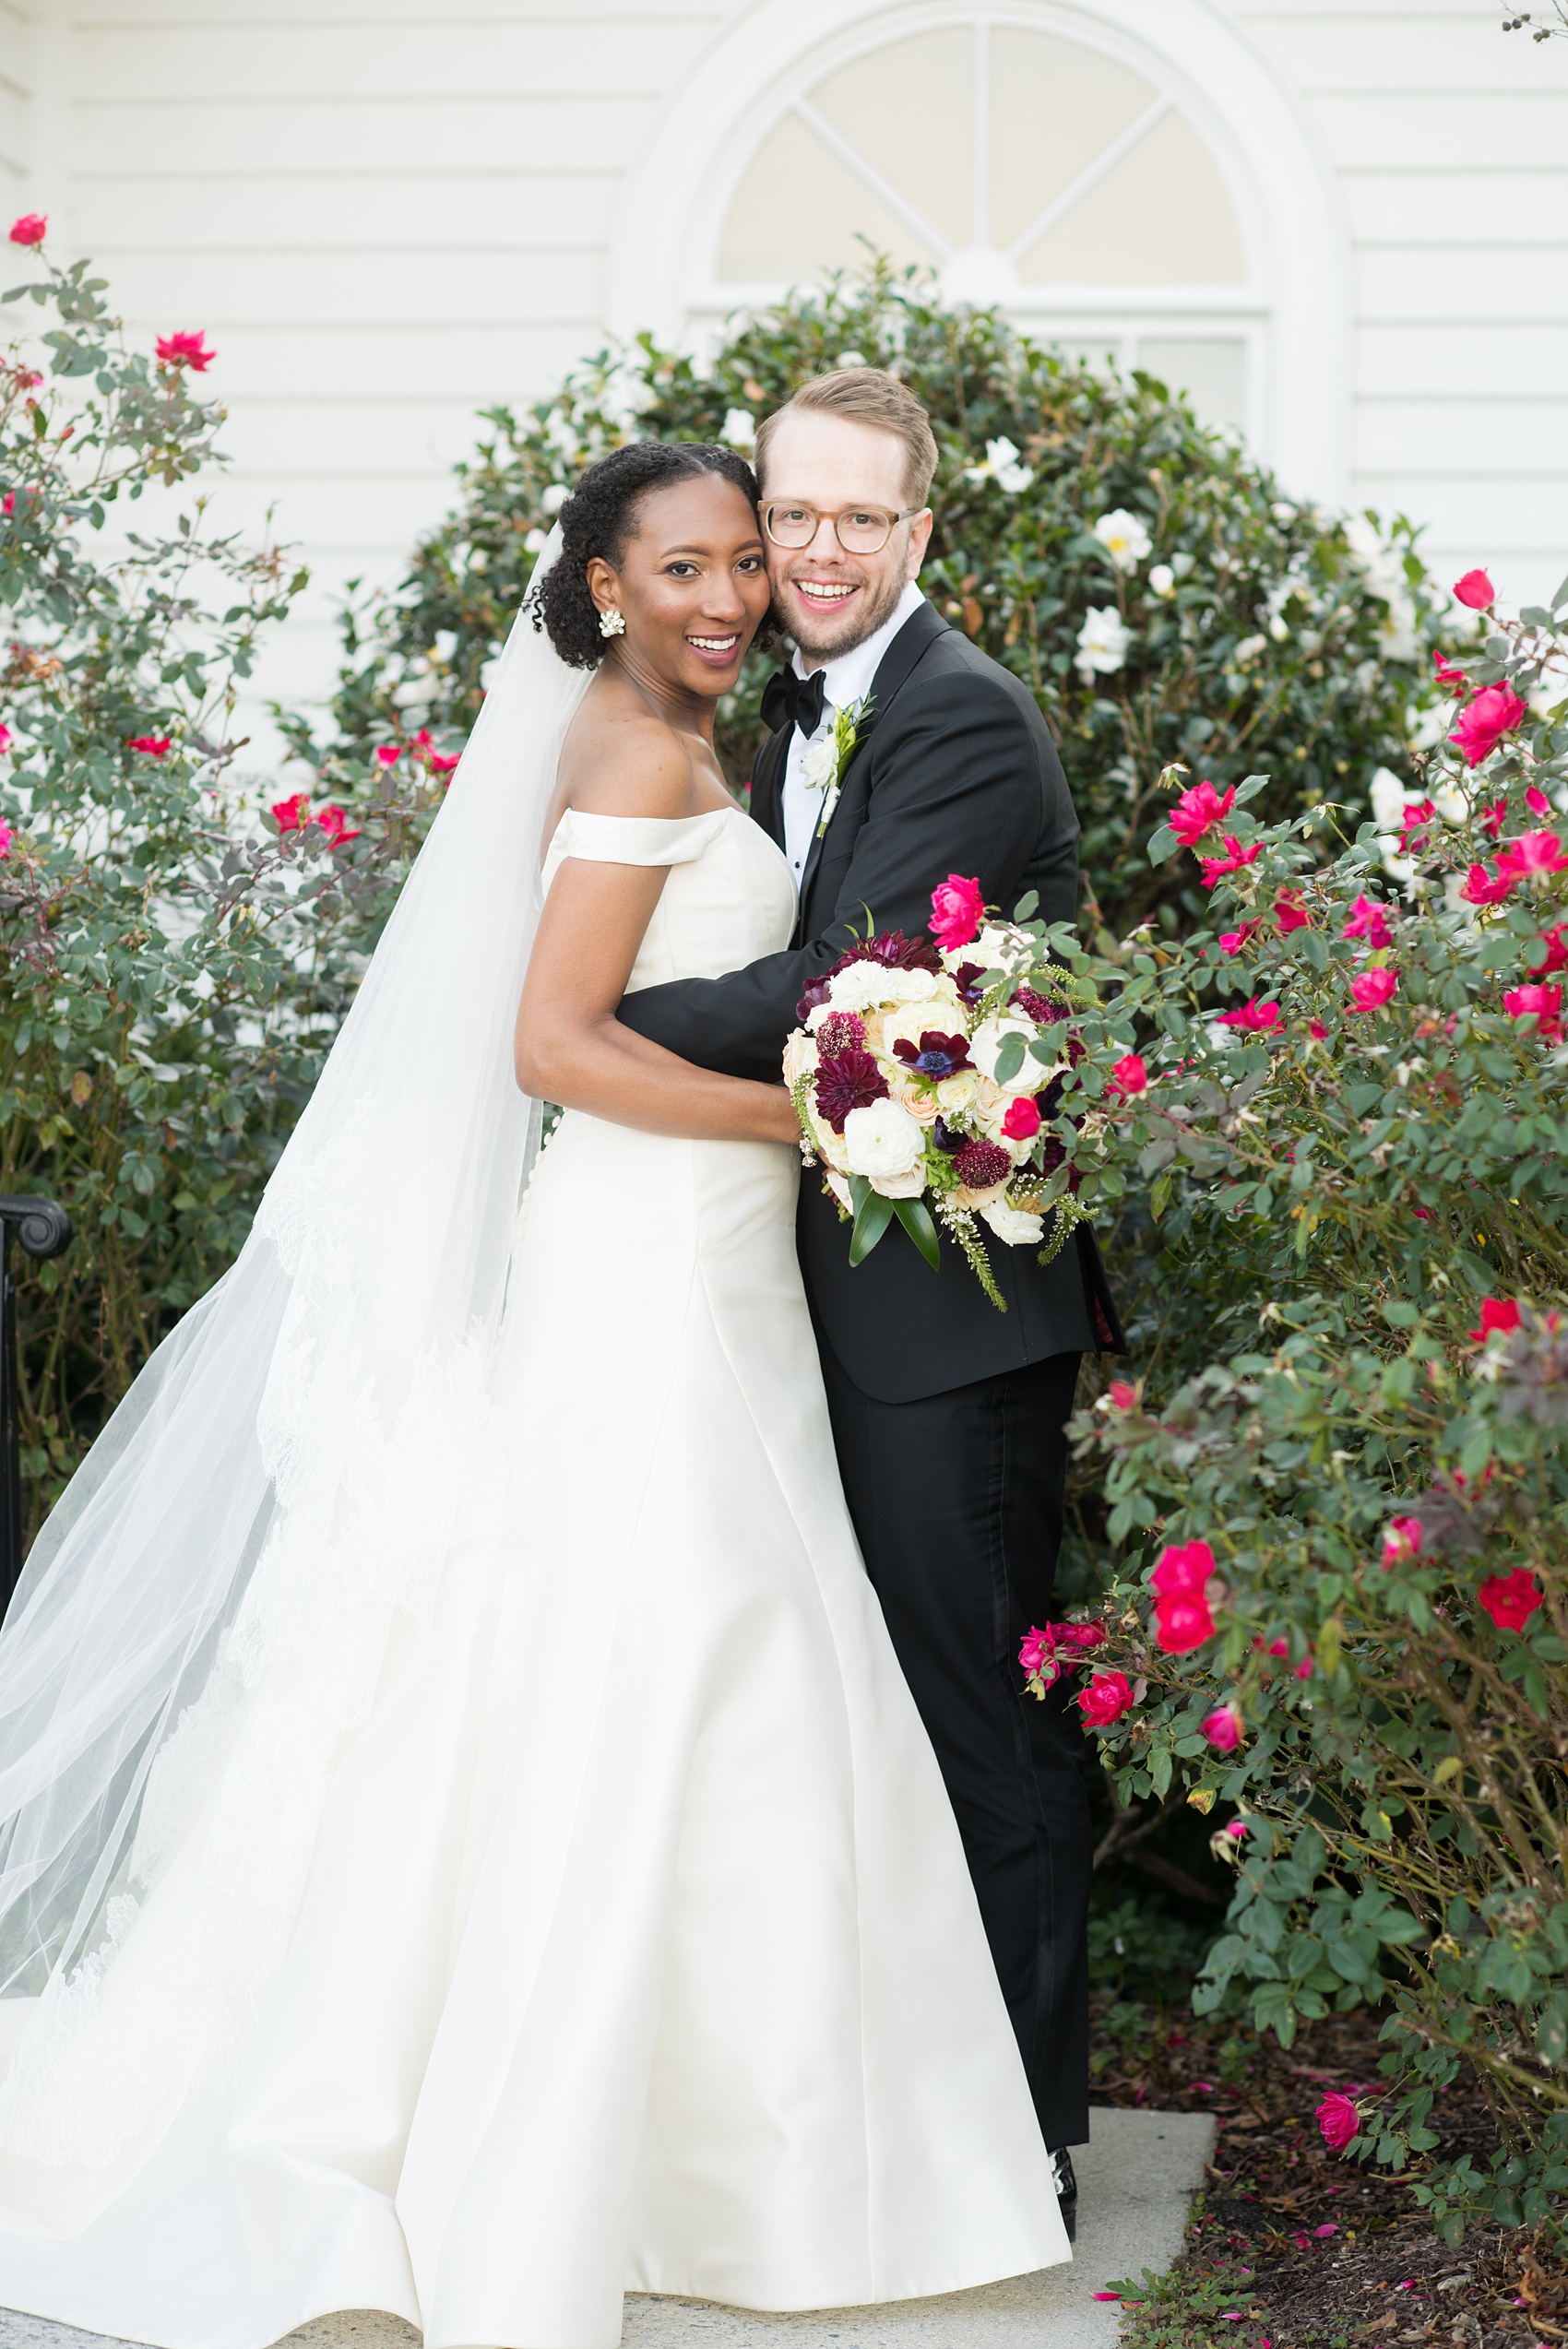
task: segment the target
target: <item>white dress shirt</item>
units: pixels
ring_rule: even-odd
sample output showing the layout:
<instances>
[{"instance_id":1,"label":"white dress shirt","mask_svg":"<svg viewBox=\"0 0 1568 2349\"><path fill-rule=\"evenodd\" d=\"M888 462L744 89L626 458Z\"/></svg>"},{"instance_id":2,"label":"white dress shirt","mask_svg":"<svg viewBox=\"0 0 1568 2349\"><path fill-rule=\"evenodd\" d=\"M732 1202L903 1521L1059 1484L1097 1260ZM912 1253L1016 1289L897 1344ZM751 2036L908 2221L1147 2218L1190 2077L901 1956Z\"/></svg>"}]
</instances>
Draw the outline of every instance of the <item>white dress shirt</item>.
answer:
<instances>
[{"instance_id":1,"label":"white dress shirt","mask_svg":"<svg viewBox=\"0 0 1568 2349\"><path fill-rule=\"evenodd\" d=\"M877 668L894 637L925 599L921 587L913 581L907 584L897 605L886 622L860 645L824 664L825 699L822 721L811 740L814 742L832 730L837 713L868 694ZM801 777L807 743L797 727L791 730L781 795L785 849L799 893L814 833L822 816L825 792L807 788ZM791 663L797 675L804 677L808 672L798 649Z\"/></svg>"}]
</instances>

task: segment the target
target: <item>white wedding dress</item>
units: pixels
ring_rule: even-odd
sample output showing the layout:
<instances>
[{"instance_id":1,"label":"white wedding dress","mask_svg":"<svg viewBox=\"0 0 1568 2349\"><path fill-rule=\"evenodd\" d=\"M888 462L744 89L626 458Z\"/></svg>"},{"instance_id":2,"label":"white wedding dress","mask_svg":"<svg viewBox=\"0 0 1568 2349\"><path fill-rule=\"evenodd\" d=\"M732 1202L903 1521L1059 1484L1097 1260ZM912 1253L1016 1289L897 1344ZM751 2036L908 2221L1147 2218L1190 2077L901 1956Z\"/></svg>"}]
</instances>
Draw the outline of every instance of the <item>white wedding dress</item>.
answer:
<instances>
[{"instance_id":1,"label":"white wedding dress","mask_svg":"<svg viewBox=\"0 0 1568 2349\"><path fill-rule=\"evenodd\" d=\"M842 1499L792 1233L797 1160L786 1146L659 1139L568 1113L537 1167L516 1228L510 1280L530 1310L504 1323L493 1380L512 1453L514 1501L505 1536L456 1552L428 1619L394 1631L370 1714L335 1765L300 1909L237 2078L225 2089L176 2082L156 2119L106 2167L0 2155L0 2304L171 2349L258 2349L324 2311L376 2307L422 2326L428 2349L613 2349L625 2291L689 2295L769 2311L844 2306L966 2288L1069 2257L1029 2097L938 1771L863 1572ZM755 824L730 810L673 823L567 814L551 847L546 880L567 855L671 868L631 983L729 971L786 943L795 909L786 860ZM109 2048L185 1964L182 1856L177 1850L104 1976L90 2031Z\"/></svg>"}]
</instances>

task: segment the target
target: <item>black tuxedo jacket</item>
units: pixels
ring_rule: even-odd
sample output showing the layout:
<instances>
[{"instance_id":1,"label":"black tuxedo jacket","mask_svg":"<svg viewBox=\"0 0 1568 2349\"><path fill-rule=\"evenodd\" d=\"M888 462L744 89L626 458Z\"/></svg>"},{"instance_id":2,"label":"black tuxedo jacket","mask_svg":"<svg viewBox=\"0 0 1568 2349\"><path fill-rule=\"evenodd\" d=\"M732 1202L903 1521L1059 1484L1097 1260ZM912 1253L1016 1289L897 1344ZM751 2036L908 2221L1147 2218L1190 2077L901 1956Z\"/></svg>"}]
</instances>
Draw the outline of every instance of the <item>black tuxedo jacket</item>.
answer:
<instances>
[{"instance_id":1,"label":"black tuxedo jacket","mask_svg":"<svg viewBox=\"0 0 1568 2349\"><path fill-rule=\"evenodd\" d=\"M814 840L802 876L796 931L789 948L719 979L668 982L626 996L619 1012L624 1023L691 1062L736 1076L777 1082L782 1048L805 986L833 966L870 912L876 929L921 934L930 920L932 890L952 872L979 878L987 901L1008 914L1027 889L1039 891L1041 919L1070 921L1076 915L1078 825L1060 762L1039 707L1021 683L944 623L928 603L913 612L887 647L871 687L871 707L826 834ZM1045 1268L1032 1249L1003 1246L981 1230L1007 1312L999 1314L945 1235L934 1273L896 1225L858 1269L849 1265L849 1229L815 1173L803 1177L797 1229L802 1264L817 1327L855 1384L881 1402L907 1401L944 1392L1051 1355L1122 1344L1094 1238L1085 1227ZM781 789L790 729L786 725L761 748L753 772L752 814L782 848Z\"/></svg>"}]
</instances>

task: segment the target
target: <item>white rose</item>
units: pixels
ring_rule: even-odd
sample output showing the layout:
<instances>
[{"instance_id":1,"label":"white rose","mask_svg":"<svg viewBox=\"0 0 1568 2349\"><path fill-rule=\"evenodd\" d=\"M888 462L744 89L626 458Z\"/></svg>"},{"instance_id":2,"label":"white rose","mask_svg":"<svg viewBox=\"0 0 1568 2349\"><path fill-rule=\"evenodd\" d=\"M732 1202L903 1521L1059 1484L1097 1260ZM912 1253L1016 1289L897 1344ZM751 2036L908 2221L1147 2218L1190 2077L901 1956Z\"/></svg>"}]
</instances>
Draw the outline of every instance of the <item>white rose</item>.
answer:
<instances>
[{"instance_id":1,"label":"white rose","mask_svg":"<svg viewBox=\"0 0 1568 2349\"><path fill-rule=\"evenodd\" d=\"M1093 526L1093 534L1105 548L1115 566L1124 572L1133 570L1152 552L1152 540L1143 519L1125 509L1115 509L1101 516Z\"/></svg>"},{"instance_id":2,"label":"white rose","mask_svg":"<svg viewBox=\"0 0 1568 2349\"><path fill-rule=\"evenodd\" d=\"M890 1180L909 1176L922 1165L925 1138L918 1122L890 1098L851 1110L846 1118L843 1136L849 1169L883 1187ZM908 1192L888 1195L915 1195Z\"/></svg>"},{"instance_id":3,"label":"white rose","mask_svg":"<svg viewBox=\"0 0 1568 2349\"><path fill-rule=\"evenodd\" d=\"M797 1030L790 1033L784 1049L782 1069L785 1084L792 1089L802 1076L818 1066L818 1052L814 1043L810 1037Z\"/></svg>"},{"instance_id":4,"label":"white rose","mask_svg":"<svg viewBox=\"0 0 1568 2349\"><path fill-rule=\"evenodd\" d=\"M1171 566L1163 564L1153 566L1148 575L1148 585L1151 591L1157 598L1167 599L1173 595L1176 584L1176 575Z\"/></svg>"},{"instance_id":5,"label":"white rose","mask_svg":"<svg viewBox=\"0 0 1568 2349\"><path fill-rule=\"evenodd\" d=\"M981 1218L999 1240L1010 1246L1039 1245L1043 1238L1043 1216L1013 1207L1004 1200L999 1200L980 1209Z\"/></svg>"},{"instance_id":6,"label":"white rose","mask_svg":"<svg viewBox=\"0 0 1568 2349\"><path fill-rule=\"evenodd\" d=\"M1115 606L1090 608L1079 632L1075 664L1087 677L1094 673L1112 673L1123 666L1134 638Z\"/></svg>"},{"instance_id":7,"label":"white rose","mask_svg":"<svg viewBox=\"0 0 1568 2349\"><path fill-rule=\"evenodd\" d=\"M978 1026L970 1042L970 1058L982 1074L1009 1095L1023 1095L1037 1092L1046 1080L1040 1064L1027 1049L1037 1032L1032 1023L1014 1018L992 1015ZM1004 1079L997 1075L996 1063L1004 1038L1015 1034L1022 1039L1025 1048L1021 1063L1011 1078Z\"/></svg>"},{"instance_id":8,"label":"white rose","mask_svg":"<svg viewBox=\"0 0 1568 2349\"><path fill-rule=\"evenodd\" d=\"M852 1213L852 1200L848 1182L842 1175L832 1169L825 1169L826 1180L833 1194L846 1212Z\"/></svg>"},{"instance_id":9,"label":"white rose","mask_svg":"<svg viewBox=\"0 0 1568 2349\"><path fill-rule=\"evenodd\" d=\"M824 790L836 780L838 759L837 746L834 734L830 731L809 741L802 754L800 774L803 788L814 791Z\"/></svg>"}]
</instances>

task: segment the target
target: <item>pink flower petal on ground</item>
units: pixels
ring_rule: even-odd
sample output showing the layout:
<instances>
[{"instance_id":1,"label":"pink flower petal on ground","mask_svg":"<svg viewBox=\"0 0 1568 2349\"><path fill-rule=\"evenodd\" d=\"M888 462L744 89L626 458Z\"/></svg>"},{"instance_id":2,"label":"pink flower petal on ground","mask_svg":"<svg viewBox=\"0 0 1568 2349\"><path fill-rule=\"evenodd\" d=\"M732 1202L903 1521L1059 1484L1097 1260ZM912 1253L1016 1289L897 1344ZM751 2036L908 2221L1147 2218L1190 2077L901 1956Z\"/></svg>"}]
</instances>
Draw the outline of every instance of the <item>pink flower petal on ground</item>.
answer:
<instances>
[{"instance_id":1,"label":"pink flower petal on ground","mask_svg":"<svg viewBox=\"0 0 1568 2349\"><path fill-rule=\"evenodd\" d=\"M1339 2231L1336 2225L1333 2224L1324 2224L1312 2230L1316 2239L1325 2239L1336 2236Z\"/></svg>"}]
</instances>

